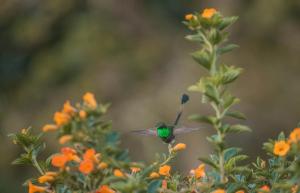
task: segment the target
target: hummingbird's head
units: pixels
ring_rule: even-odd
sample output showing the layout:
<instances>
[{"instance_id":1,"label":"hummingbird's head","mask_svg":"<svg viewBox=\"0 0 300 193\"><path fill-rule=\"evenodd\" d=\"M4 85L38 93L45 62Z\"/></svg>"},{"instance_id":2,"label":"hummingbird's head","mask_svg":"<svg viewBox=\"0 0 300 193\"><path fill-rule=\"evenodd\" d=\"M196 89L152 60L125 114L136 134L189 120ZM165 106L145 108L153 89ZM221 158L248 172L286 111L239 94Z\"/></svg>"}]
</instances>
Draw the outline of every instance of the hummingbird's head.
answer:
<instances>
[{"instance_id":1,"label":"hummingbird's head","mask_svg":"<svg viewBox=\"0 0 300 193\"><path fill-rule=\"evenodd\" d=\"M163 122L159 122L154 126L157 128L167 127L167 125Z\"/></svg>"}]
</instances>

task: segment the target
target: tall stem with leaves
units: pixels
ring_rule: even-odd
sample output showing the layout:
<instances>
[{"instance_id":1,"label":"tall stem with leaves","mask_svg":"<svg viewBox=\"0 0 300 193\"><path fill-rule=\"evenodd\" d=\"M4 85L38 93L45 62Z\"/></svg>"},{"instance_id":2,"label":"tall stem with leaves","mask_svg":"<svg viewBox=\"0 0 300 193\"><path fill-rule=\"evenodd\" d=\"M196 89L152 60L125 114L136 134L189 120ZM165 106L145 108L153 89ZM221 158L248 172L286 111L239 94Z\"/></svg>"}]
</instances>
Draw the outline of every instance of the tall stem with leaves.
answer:
<instances>
[{"instance_id":1,"label":"tall stem with leaves","mask_svg":"<svg viewBox=\"0 0 300 193\"><path fill-rule=\"evenodd\" d=\"M248 127L243 125L237 124L232 125L225 122L225 117L230 117L238 119L244 119L244 115L239 112L231 110L231 107L238 103L239 99L228 92L228 85L236 80L241 73L242 69L234 66L230 66L219 62L220 56L236 48L237 46L233 44L226 44L228 33L224 30L236 21L238 17L224 17L213 9L204 10L202 15L197 13L188 15L185 22L184 22L193 33L194 34L186 36L187 40L195 41L201 45L200 49L191 54L196 61L198 63L208 71L208 75L200 78L200 80L195 84L189 87L189 91L193 91L202 93L202 102L205 103L210 104L214 111L214 115L192 115L190 119L210 124L216 131L217 133L207 138L213 145L216 153L207 158L200 158L200 160L210 165L214 169L212 173L212 178L217 182L223 186L228 181L230 176L238 169L247 169L236 167L236 163L246 158L247 156L239 154L240 148L227 148L225 144L225 139L228 133L237 133L251 130Z\"/></svg>"}]
</instances>

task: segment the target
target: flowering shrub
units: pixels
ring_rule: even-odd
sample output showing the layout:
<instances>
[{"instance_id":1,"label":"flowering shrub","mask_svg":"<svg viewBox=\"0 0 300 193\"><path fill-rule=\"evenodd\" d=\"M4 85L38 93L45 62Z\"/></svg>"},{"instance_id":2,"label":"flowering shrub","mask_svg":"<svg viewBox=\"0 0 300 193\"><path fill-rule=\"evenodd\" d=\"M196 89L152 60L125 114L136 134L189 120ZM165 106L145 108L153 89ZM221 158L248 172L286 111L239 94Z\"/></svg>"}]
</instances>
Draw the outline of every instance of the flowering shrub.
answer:
<instances>
[{"instance_id":1,"label":"flowering shrub","mask_svg":"<svg viewBox=\"0 0 300 193\"><path fill-rule=\"evenodd\" d=\"M236 147L228 147L226 143L226 137L230 134L252 131L247 126L240 124L231 124L227 122L227 118L242 120L246 117L240 112L231 109L240 100L228 91L228 85L234 82L242 72L241 68L220 63L219 57L237 47L236 45L227 43L228 34L225 30L236 21L238 17L224 17L214 8L204 10L201 14L197 13L186 15L184 23L192 32L187 39L198 43L202 47L191 54L198 64L207 70L207 75L203 77L196 83L187 89L192 92L201 92L202 102L211 106L214 113L210 115L190 115L191 120L210 125L216 133L206 139L214 146L214 152L208 157L201 157L199 166L191 170L187 177L173 172L170 163L178 153L186 148L185 143L169 144L169 151L157 157L153 163L147 166L143 163L130 161L128 152L119 147L119 134L111 130L111 122L106 120L104 116L110 105L98 103L92 93L86 93L83 97L83 101L73 106L70 101L66 101L61 111L54 113L54 123L45 125L42 129L42 133L35 135L30 128L24 129L19 133L9 135L14 143L19 145L25 150L12 164L28 164L37 169L38 174L33 178L26 180L26 184L29 193L45 192L52 193L112 193L116 192L129 193L155 192L168 193L212 193L279 192L299 192L300 178L300 128L294 129L287 138L282 132L276 140L270 140L262 146L269 156L268 160L257 158L255 163L245 165L239 162L247 159L247 155L241 154L241 149ZM46 147L41 137L50 132L56 133L58 140L61 145L60 151L44 159L41 153Z\"/></svg>"}]
</instances>

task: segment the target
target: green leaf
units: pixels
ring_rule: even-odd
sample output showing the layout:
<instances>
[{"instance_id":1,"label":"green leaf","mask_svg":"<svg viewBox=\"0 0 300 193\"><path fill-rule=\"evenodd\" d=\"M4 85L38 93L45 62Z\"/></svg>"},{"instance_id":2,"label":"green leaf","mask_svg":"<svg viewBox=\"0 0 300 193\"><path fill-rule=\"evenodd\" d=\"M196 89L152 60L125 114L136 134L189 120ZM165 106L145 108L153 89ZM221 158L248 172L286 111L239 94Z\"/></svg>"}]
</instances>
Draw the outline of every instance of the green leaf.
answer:
<instances>
[{"instance_id":1,"label":"green leaf","mask_svg":"<svg viewBox=\"0 0 300 193\"><path fill-rule=\"evenodd\" d=\"M210 42L213 42L211 43L215 45L221 42L222 38L222 37L219 31L215 29L212 29L210 34L209 35Z\"/></svg>"},{"instance_id":2,"label":"green leaf","mask_svg":"<svg viewBox=\"0 0 300 193\"><path fill-rule=\"evenodd\" d=\"M237 79L240 74L242 71L242 69L241 68L237 68L230 66L231 67L225 66L223 66L223 71L221 75L221 80L222 84L228 84L232 82Z\"/></svg>"},{"instance_id":3,"label":"green leaf","mask_svg":"<svg viewBox=\"0 0 300 193\"><path fill-rule=\"evenodd\" d=\"M220 23L218 27L221 31L222 30L233 24L238 18L237 16L234 16L230 17L224 17L222 21Z\"/></svg>"},{"instance_id":4,"label":"green leaf","mask_svg":"<svg viewBox=\"0 0 300 193\"><path fill-rule=\"evenodd\" d=\"M232 147L231 148L225 149L224 152L224 157L225 163L234 156L236 156L241 150L240 148Z\"/></svg>"},{"instance_id":5,"label":"green leaf","mask_svg":"<svg viewBox=\"0 0 300 193\"><path fill-rule=\"evenodd\" d=\"M155 180L151 182L148 187L147 193L157 193L158 188L160 188L162 184L162 180Z\"/></svg>"},{"instance_id":6,"label":"green leaf","mask_svg":"<svg viewBox=\"0 0 300 193\"><path fill-rule=\"evenodd\" d=\"M233 125L228 128L227 133L236 133L247 132L251 132L251 130L248 126L237 124L238 125Z\"/></svg>"},{"instance_id":7,"label":"green leaf","mask_svg":"<svg viewBox=\"0 0 300 193\"><path fill-rule=\"evenodd\" d=\"M227 53L233 50L234 49L240 47L238 45L234 44L229 44L223 47L218 48L217 53L220 55Z\"/></svg>"},{"instance_id":8,"label":"green leaf","mask_svg":"<svg viewBox=\"0 0 300 193\"><path fill-rule=\"evenodd\" d=\"M240 102L240 100L236 97L235 97L230 94L226 94L223 98L224 98L223 101L224 99L223 103L224 109L227 109L236 104Z\"/></svg>"},{"instance_id":9,"label":"green leaf","mask_svg":"<svg viewBox=\"0 0 300 193\"><path fill-rule=\"evenodd\" d=\"M200 122L201 122L213 125L216 121L216 117L209 116L195 115L197 114L189 116L189 120Z\"/></svg>"},{"instance_id":10,"label":"green leaf","mask_svg":"<svg viewBox=\"0 0 300 193\"><path fill-rule=\"evenodd\" d=\"M248 158L248 156L246 155L239 155L235 156L229 159L225 164L225 170L229 172L235 167L237 162L242 161Z\"/></svg>"},{"instance_id":11,"label":"green leaf","mask_svg":"<svg viewBox=\"0 0 300 193\"><path fill-rule=\"evenodd\" d=\"M284 141L285 140L285 136L284 132L281 132L278 136L278 141Z\"/></svg>"},{"instance_id":12,"label":"green leaf","mask_svg":"<svg viewBox=\"0 0 300 193\"><path fill-rule=\"evenodd\" d=\"M192 35L188 35L185 37L187 40L200 42L201 44L203 42L203 38L200 36L202 35L196 34Z\"/></svg>"},{"instance_id":13,"label":"green leaf","mask_svg":"<svg viewBox=\"0 0 300 193\"><path fill-rule=\"evenodd\" d=\"M227 116L232 117L237 119L246 120L246 118L244 114L240 112L236 111L229 111L227 112L226 112L225 116Z\"/></svg>"},{"instance_id":14,"label":"green leaf","mask_svg":"<svg viewBox=\"0 0 300 193\"><path fill-rule=\"evenodd\" d=\"M205 96L206 96L212 101L213 101L217 104L221 103L220 102L220 100L219 96L218 91L215 86L210 84L206 84L205 89L205 94L204 92Z\"/></svg>"},{"instance_id":15,"label":"green leaf","mask_svg":"<svg viewBox=\"0 0 300 193\"><path fill-rule=\"evenodd\" d=\"M238 125L234 125L230 126L226 132L229 133L236 133L247 132L251 132L251 130L248 126L244 125L242 125L236 124Z\"/></svg>"},{"instance_id":16,"label":"green leaf","mask_svg":"<svg viewBox=\"0 0 300 193\"><path fill-rule=\"evenodd\" d=\"M211 159L207 158L203 158L201 157L197 159L208 165L218 170L219 168L216 162L215 164Z\"/></svg>"},{"instance_id":17,"label":"green leaf","mask_svg":"<svg viewBox=\"0 0 300 193\"><path fill-rule=\"evenodd\" d=\"M191 54L194 60L205 68L209 70L211 65L211 61L210 56L208 52L204 50L200 50L192 53Z\"/></svg>"},{"instance_id":18,"label":"green leaf","mask_svg":"<svg viewBox=\"0 0 300 193\"><path fill-rule=\"evenodd\" d=\"M24 154L26 153L22 154L21 154L19 158L15 159L12 163L14 165L25 165L29 164L28 165L32 164L32 160L30 154Z\"/></svg>"}]
</instances>

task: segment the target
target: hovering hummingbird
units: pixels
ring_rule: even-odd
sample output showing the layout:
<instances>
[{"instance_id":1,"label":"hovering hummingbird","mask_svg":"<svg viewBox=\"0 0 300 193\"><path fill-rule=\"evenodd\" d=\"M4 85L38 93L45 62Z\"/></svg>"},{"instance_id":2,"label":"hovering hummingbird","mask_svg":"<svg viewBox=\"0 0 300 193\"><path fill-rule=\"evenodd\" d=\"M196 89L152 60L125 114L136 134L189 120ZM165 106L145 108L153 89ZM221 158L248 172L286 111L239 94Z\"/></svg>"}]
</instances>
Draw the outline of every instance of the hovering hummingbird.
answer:
<instances>
[{"instance_id":1,"label":"hovering hummingbird","mask_svg":"<svg viewBox=\"0 0 300 193\"><path fill-rule=\"evenodd\" d=\"M174 141L175 137L175 135L192 132L193 131L199 130L199 128L195 128L177 127L177 126L181 117L183 112L184 106L189 100L189 96L185 94L183 94L181 98L181 102L180 109L177 115L173 125L168 125L164 123L159 123L153 128L138 130L131 131L133 132L131 133L147 136L156 136L160 138L163 141L168 144Z\"/></svg>"}]
</instances>

